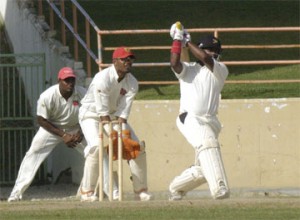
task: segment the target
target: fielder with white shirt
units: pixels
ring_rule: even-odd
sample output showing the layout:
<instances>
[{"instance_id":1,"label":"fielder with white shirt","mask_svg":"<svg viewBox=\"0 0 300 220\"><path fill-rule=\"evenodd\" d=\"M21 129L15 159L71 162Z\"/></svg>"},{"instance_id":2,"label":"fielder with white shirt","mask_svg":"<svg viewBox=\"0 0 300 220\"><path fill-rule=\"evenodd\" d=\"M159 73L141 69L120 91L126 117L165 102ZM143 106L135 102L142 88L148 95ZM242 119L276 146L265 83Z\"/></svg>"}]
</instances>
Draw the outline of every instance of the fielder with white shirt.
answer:
<instances>
[{"instance_id":1,"label":"fielder with white shirt","mask_svg":"<svg viewBox=\"0 0 300 220\"><path fill-rule=\"evenodd\" d=\"M81 201L96 201L97 199L95 190L99 172L99 168L98 164L99 160L98 154L99 148L99 121L106 121L117 120L122 123L122 130L123 152L127 147L131 150L128 153L129 157L125 158L129 164L132 176L133 188L137 199L143 201L147 201L151 199L151 195L147 193L147 173L146 154L144 149L134 131L127 122L135 95L138 91L138 83L134 76L130 73L135 56L132 51L125 47L119 47L113 53L111 66L97 73L94 77L88 89L87 93L81 102L82 105L80 109L79 118L81 127L88 144L85 150L85 154L86 158L82 183L81 186ZM103 163L104 193L108 195L108 156L105 150ZM118 199L118 191L116 183L114 183L113 190L113 200ZM108 123L104 127L105 134L109 135ZM117 140L117 128L115 127L112 134ZM114 145L118 144L115 140Z\"/></svg>"},{"instance_id":2,"label":"fielder with white shirt","mask_svg":"<svg viewBox=\"0 0 300 220\"><path fill-rule=\"evenodd\" d=\"M17 179L14 187L8 199L8 202L18 201L22 199L22 195L31 183L37 171L41 164L57 145L64 142L69 148L74 148L83 155L84 147L86 144L81 131L78 119L79 108L81 100L85 94L86 90L85 88L75 85L76 79L73 69L65 67L58 72L58 84L52 86L46 90L41 94L37 103L37 120L40 126L32 141L31 145L24 158L20 166Z\"/></svg>"},{"instance_id":3,"label":"fielder with white shirt","mask_svg":"<svg viewBox=\"0 0 300 220\"><path fill-rule=\"evenodd\" d=\"M206 182L208 183L211 194L214 199L219 199L228 198L230 194L219 145L218 136L221 130L221 126L217 117L220 95L228 75L228 69L224 64L218 61L221 51L221 41L212 35L205 36L197 45L191 42L191 38L188 32L185 30L180 22L176 22L170 29L170 34L173 40L170 59L171 68L180 83L180 106L179 115L176 121L179 130L195 150L195 164L184 171L172 181L169 187L171 195L169 200L181 200L186 193ZM189 51L194 55L197 61L193 63L181 62L180 58L182 47L188 47Z\"/></svg>"}]
</instances>

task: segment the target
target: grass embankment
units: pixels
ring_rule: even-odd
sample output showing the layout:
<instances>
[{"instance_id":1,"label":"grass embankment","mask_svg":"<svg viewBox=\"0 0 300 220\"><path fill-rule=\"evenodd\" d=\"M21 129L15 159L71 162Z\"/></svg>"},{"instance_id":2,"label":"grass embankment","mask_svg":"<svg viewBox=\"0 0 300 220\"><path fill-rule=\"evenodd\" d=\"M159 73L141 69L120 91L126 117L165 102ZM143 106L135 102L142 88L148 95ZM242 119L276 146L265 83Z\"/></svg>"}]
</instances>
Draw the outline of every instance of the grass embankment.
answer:
<instances>
[{"instance_id":1,"label":"grass embankment","mask_svg":"<svg viewBox=\"0 0 300 220\"><path fill-rule=\"evenodd\" d=\"M240 27L275 27L300 26L299 11L299 1L127 1L123 2L117 1L87 1L79 0L80 4L85 8L100 29L105 30L144 29L168 29L175 21L179 20L188 28ZM221 97L225 99L244 98L267 98L300 97L300 83L283 83L281 84L226 84ZM279 65L256 65L254 66L228 66L230 73L228 80L300 79L300 65L283 66ZM245 33L221 33L219 37L224 45L261 45L284 44L300 44L299 32L283 32L279 33L273 32L247 32ZM289 49L233 49L223 50L222 61L237 60L295 60L300 59L299 47ZM140 35L113 35L103 36L103 47L114 47L122 45L132 46L155 45L171 45L171 40L168 34L144 34ZM179 85L166 86L160 85L158 86L141 86L137 99L179 99ZM134 73L138 80L147 81L176 80L170 69L163 67L161 68L135 68ZM136 62L169 62L169 50L147 51L137 50L136 54L138 58ZM111 52L104 52L104 62L110 62ZM192 38L195 42L204 34L192 33ZM96 38L91 42L96 54ZM94 73L98 69L94 67Z\"/></svg>"}]
</instances>

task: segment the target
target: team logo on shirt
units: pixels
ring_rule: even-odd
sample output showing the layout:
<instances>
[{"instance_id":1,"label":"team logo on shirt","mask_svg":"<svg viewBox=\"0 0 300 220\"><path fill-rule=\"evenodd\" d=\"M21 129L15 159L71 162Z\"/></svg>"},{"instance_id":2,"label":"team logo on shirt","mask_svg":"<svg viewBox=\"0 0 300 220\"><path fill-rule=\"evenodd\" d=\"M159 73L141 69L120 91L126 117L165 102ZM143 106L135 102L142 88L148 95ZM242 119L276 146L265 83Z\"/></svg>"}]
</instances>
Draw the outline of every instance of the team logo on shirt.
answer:
<instances>
[{"instance_id":1,"label":"team logo on shirt","mask_svg":"<svg viewBox=\"0 0 300 220\"><path fill-rule=\"evenodd\" d=\"M128 92L123 88L121 88L120 93L120 95L124 95Z\"/></svg>"},{"instance_id":2,"label":"team logo on shirt","mask_svg":"<svg viewBox=\"0 0 300 220\"><path fill-rule=\"evenodd\" d=\"M80 103L76 100L73 101L73 106L78 106L79 104Z\"/></svg>"}]
</instances>

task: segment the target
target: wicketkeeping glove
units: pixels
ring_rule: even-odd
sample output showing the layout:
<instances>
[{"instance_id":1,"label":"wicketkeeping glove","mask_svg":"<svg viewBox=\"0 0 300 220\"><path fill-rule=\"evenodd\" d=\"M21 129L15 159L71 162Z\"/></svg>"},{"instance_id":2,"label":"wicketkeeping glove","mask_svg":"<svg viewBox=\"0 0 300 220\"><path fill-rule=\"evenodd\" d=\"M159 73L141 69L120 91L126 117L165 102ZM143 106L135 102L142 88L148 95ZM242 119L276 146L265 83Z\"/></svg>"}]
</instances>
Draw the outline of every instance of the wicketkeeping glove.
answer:
<instances>
[{"instance_id":1,"label":"wicketkeeping glove","mask_svg":"<svg viewBox=\"0 0 300 220\"><path fill-rule=\"evenodd\" d=\"M123 158L127 160L135 159L139 154L140 150L140 144L136 141L132 140L131 137L130 130L124 130L122 131L123 149Z\"/></svg>"},{"instance_id":2,"label":"wicketkeeping glove","mask_svg":"<svg viewBox=\"0 0 300 220\"><path fill-rule=\"evenodd\" d=\"M184 37L184 28L182 24L178 21L172 25L170 31L170 35L173 40L177 40L182 41Z\"/></svg>"},{"instance_id":3,"label":"wicketkeeping glove","mask_svg":"<svg viewBox=\"0 0 300 220\"><path fill-rule=\"evenodd\" d=\"M134 159L139 155L140 149L140 145L138 142L131 139L131 135L129 130L123 130L122 133L122 141L123 151L122 158L126 160L129 160ZM115 131L113 131L111 135L112 135L113 145L113 160L118 160L118 133ZM107 147L107 151L108 153L108 149Z\"/></svg>"}]
</instances>

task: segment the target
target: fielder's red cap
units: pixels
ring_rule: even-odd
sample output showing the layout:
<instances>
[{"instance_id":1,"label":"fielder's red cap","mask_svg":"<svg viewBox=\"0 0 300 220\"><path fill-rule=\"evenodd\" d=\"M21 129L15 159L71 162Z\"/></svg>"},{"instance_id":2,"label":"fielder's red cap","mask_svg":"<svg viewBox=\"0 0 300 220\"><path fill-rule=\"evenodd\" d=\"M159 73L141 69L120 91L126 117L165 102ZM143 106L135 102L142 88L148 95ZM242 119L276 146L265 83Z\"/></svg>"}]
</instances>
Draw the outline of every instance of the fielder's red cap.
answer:
<instances>
[{"instance_id":1,"label":"fielder's red cap","mask_svg":"<svg viewBox=\"0 0 300 220\"><path fill-rule=\"evenodd\" d=\"M64 67L61 69L60 70L58 74L58 79L62 79L63 80L70 77L75 78L76 78L76 74L75 76L73 69L69 67Z\"/></svg>"},{"instance_id":2,"label":"fielder's red cap","mask_svg":"<svg viewBox=\"0 0 300 220\"><path fill-rule=\"evenodd\" d=\"M114 50L112 58L114 59L117 58L123 58L130 57L130 56L134 58L135 58L135 55L134 54L129 48L125 47L120 47Z\"/></svg>"}]
</instances>

